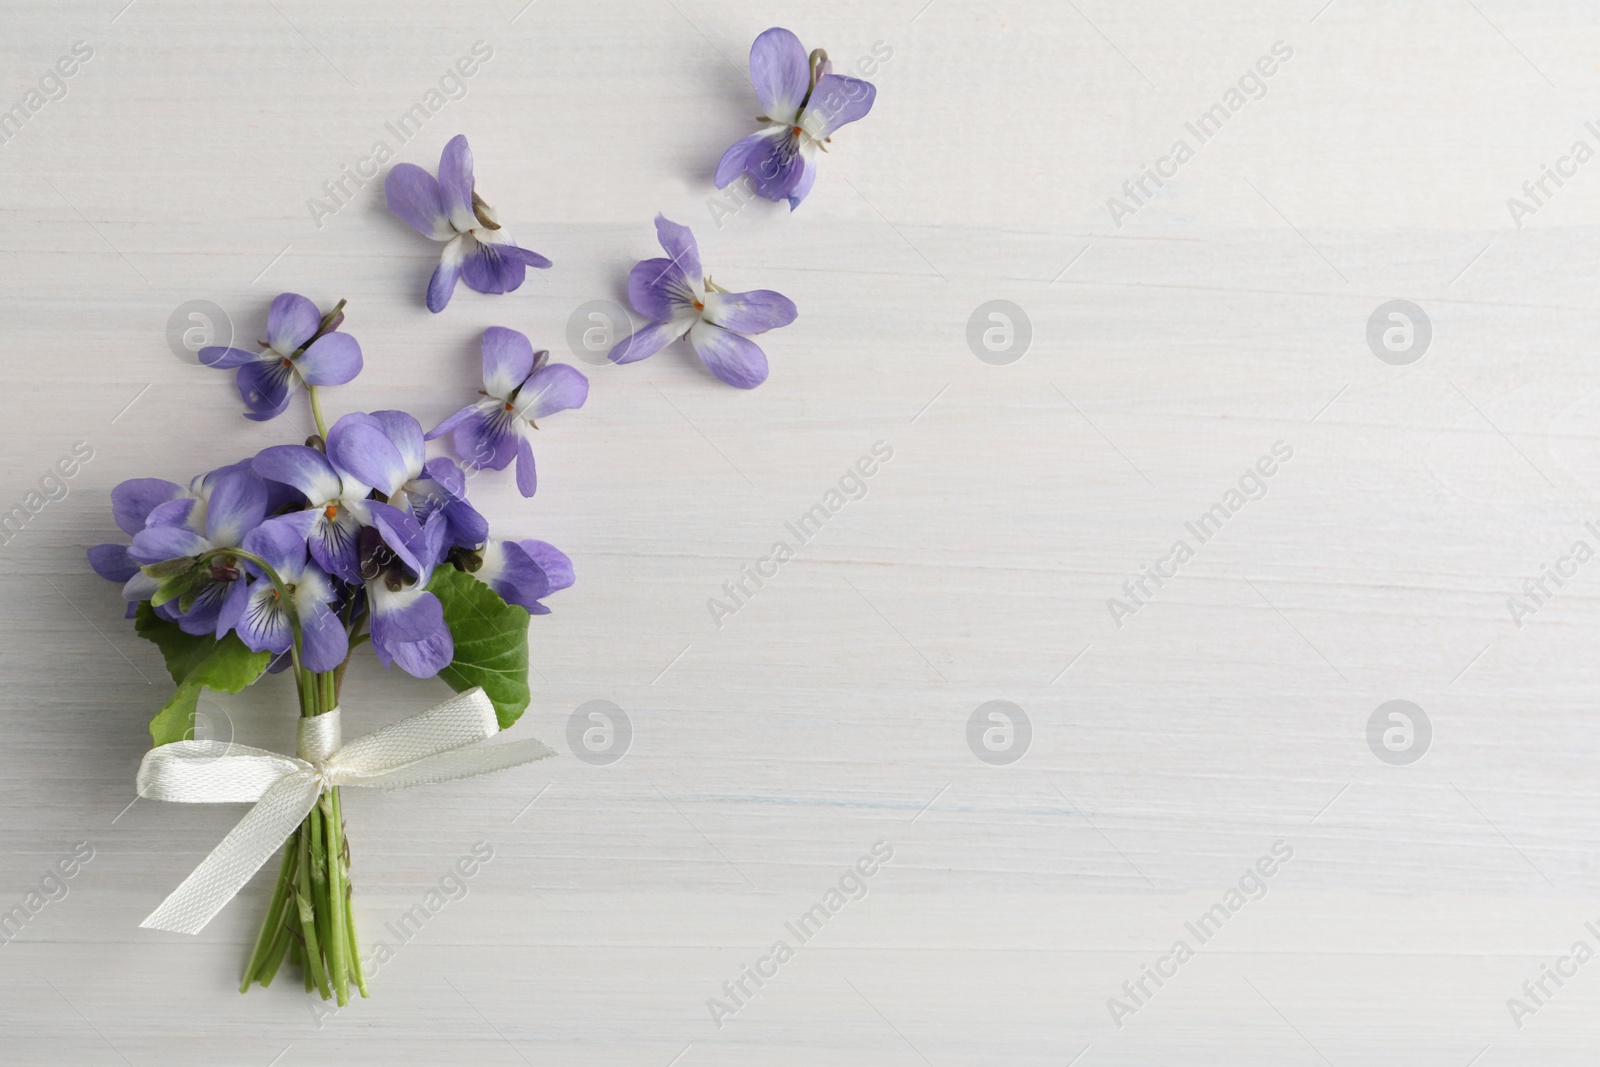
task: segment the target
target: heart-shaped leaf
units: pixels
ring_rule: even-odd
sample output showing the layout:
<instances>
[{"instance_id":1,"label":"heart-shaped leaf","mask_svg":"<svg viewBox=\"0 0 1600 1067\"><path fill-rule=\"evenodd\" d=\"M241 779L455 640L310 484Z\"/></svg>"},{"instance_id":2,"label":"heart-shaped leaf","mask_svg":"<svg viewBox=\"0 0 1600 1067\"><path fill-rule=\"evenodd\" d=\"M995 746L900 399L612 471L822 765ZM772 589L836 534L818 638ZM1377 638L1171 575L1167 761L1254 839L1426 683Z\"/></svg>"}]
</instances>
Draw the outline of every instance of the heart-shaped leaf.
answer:
<instances>
[{"instance_id":1,"label":"heart-shaped leaf","mask_svg":"<svg viewBox=\"0 0 1600 1067\"><path fill-rule=\"evenodd\" d=\"M510 727L526 709L532 697L528 683L528 612L521 607L507 604L486 584L466 572L447 565L437 568L427 588L439 598L454 645L454 659L438 675L458 693L480 685L494 704L501 729Z\"/></svg>"},{"instance_id":2,"label":"heart-shaped leaf","mask_svg":"<svg viewBox=\"0 0 1600 1067\"><path fill-rule=\"evenodd\" d=\"M179 687L152 719L149 727L153 742L157 746L189 738L192 734L197 703L202 687L234 694L256 681L264 672L272 657L269 652L251 652L232 632L220 641L208 636L187 634L175 623L160 617L147 603L140 603L136 616L136 632L161 649L168 670Z\"/></svg>"}]
</instances>

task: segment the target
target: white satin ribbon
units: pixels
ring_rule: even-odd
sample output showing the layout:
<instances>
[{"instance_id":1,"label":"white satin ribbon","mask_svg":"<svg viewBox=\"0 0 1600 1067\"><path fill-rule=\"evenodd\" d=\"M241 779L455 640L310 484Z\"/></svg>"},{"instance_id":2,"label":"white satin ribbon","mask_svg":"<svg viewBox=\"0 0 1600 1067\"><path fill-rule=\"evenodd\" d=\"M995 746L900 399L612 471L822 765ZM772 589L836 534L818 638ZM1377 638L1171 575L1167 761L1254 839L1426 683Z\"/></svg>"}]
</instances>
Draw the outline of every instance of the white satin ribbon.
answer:
<instances>
[{"instance_id":1,"label":"white satin ribbon","mask_svg":"<svg viewBox=\"0 0 1600 1067\"><path fill-rule=\"evenodd\" d=\"M494 707L481 688L474 688L432 709L395 722L341 746L340 709L299 720L297 758L254 747L214 741L182 741L159 746L144 755L137 777L138 796L184 803L254 802L254 806L182 883L141 923L141 927L193 934L203 929L295 831L327 789L340 785L396 789L480 775L546 758L555 753L537 739L469 749L499 731Z\"/></svg>"}]
</instances>

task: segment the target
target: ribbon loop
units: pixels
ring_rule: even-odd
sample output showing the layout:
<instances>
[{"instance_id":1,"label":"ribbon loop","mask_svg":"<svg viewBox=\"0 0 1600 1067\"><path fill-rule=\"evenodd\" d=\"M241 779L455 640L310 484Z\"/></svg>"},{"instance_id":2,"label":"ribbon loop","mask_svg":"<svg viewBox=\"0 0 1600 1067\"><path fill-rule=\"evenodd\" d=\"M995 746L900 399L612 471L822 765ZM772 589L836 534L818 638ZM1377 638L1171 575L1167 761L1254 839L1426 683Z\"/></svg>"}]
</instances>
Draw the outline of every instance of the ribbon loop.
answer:
<instances>
[{"instance_id":1,"label":"ribbon loop","mask_svg":"<svg viewBox=\"0 0 1600 1067\"><path fill-rule=\"evenodd\" d=\"M296 758L249 746L206 741L176 742L150 750L142 761L137 780L139 796L190 803L252 802L256 804L179 886L141 923L141 927L196 934L228 903L306 818L325 789L340 785L398 789L491 773L554 755L553 750L535 740L469 749L499 731L494 707L481 688L474 688L428 711L401 720L342 745L339 708L299 722Z\"/></svg>"}]
</instances>

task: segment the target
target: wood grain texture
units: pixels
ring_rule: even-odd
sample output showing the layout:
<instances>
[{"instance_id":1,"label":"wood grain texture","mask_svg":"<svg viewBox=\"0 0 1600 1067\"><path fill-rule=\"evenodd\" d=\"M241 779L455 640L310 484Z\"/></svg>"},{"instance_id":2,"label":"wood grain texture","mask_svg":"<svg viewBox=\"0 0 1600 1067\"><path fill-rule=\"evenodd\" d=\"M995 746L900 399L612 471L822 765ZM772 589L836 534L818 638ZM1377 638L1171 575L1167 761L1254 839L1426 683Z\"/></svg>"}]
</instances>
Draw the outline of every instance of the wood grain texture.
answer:
<instances>
[{"instance_id":1,"label":"wood grain texture","mask_svg":"<svg viewBox=\"0 0 1600 1067\"><path fill-rule=\"evenodd\" d=\"M0 1060L8 1064L907 1064L1543 1065L1592 1063L1600 1030L1600 962L1583 964L1517 1026L1506 1003L1580 940L1600 950L1595 641L1600 563L1587 563L1518 627L1506 603L1600 523L1599 161L1580 165L1517 226L1506 203L1600 124L1593 4L960 0L754 4L731 0L337 5L98 0L11 8L1 40L0 106L17 101L79 40L94 57L0 149L1 511L82 440L95 458L3 548L0 912L20 903L79 841L95 856L0 952ZM168 351L167 318L185 300L214 300L250 339L277 291L344 299L368 369L328 401L336 411L399 407L436 420L473 395L480 329L512 325L569 362L568 320L586 300L623 300L627 269L653 252L656 211L690 224L719 283L788 293L801 318L765 340L773 377L748 395L721 386L680 346L630 368L592 367L588 407L544 424L537 498L487 476L472 491L498 530L551 540L572 555L579 579L532 628L535 702L515 733L547 739L562 758L482 780L347 801L362 937L394 947L366 1001L324 1018L292 981L240 998L236 980L270 886L259 879L198 938L144 932L137 923L241 814L129 800L164 674L82 552L114 535L106 493L127 476L188 476L307 431L304 409L264 426L240 420L229 381ZM801 211L756 202L716 225L710 172L757 109L744 70L750 39L777 22L847 65L887 44L872 115L839 135ZM436 317L420 301L436 250L386 213L376 179L318 224L306 203L380 141L427 168L455 132L471 137L481 190L522 240L557 263L508 297L461 293ZM706 607L879 441L894 455L737 613L717 624ZM213 732L288 748L293 695L280 680L203 704ZM445 692L360 663L346 682L352 733L421 708ZM569 754L568 719L591 699L625 708L634 736L622 761L594 767ZM968 717L996 698L1024 708L1034 735L1024 759L991 767L967 747ZM1420 762L1392 767L1367 747L1368 718L1395 698L1426 709L1433 740ZM1394 367L1368 349L1368 317L1396 297L1420 304L1433 330L1422 360ZM1026 310L1033 342L1018 363L982 363L966 339L975 308L1001 298ZM481 40L494 55L407 145L385 130ZM894 856L805 944L787 930L881 840ZM1294 454L1204 545L1185 531L1280 441ZM1187 932L1278 841L1294 852L1212 940ZM1205 144L1185 131L1280 42L1293 52ZM495 855L404 944L390 932L480 841ZM1183 537L1195 554L1119 628L1106 604ZM719 1027L706 1004L782 938L796 952ZM1197 950L1118 1027L1107 1002L1182 939ZM1122 191L1183 137L1194 152L1144 204Z\"/></svg>"}]
</instances>

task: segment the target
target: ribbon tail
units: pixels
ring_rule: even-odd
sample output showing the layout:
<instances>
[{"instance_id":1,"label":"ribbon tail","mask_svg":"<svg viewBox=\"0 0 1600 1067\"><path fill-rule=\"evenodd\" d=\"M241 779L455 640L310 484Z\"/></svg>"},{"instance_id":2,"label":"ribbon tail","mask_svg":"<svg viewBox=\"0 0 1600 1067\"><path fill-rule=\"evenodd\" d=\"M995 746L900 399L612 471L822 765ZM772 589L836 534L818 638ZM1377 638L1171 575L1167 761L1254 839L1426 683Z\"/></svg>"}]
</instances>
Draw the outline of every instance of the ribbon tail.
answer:
<instances>
[{"instance_id":1,"label":"ribbon tail","mask_svg":"<svg viewBox=\"0 0 1600 1067\"><path fill-rule=\"evenodd\" d=\"M141 927L195 935L207 925L288 838L312 810L321 791L321 781L309 772L295 771L267 789L258 802L195 869L142 923Z\"/></svg>"},{"instance_id":2,"label":"ribbon tail","mask_svg":"<svg viewBox=\"0 0 1600 1067\"><path fill-rule=\"evenodd\" d=\"M364 774L345 774L340 776L340 784L387 789L397 789L448 781L486 774L536 761L554 755L554 751L540 741L530 739L505 744L455 749L426 757L388 771Z\"/></svg>"}]
</instances>

